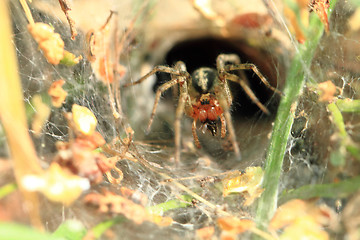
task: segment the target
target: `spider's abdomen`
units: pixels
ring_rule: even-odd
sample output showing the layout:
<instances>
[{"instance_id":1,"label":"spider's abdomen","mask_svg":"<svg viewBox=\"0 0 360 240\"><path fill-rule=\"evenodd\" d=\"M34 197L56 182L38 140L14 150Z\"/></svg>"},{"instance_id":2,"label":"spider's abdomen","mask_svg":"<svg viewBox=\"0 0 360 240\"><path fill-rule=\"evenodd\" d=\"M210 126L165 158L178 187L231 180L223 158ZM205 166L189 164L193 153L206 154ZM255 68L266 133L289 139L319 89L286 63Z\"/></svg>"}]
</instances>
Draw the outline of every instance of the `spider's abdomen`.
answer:
<instances>
[{"instance_id":1,"label":"spider's abdomen","mask_svg":"<svg viewBox=\"0 0 360 240\"><path fill-rule=\"evenodd\" d=\"M192 84L196 91L200 93L201 94L205 94L209 92L212 88L217 77L217 73L215 69L205 67L195 70L192 74Z\"/></svg>"}]
</instances>

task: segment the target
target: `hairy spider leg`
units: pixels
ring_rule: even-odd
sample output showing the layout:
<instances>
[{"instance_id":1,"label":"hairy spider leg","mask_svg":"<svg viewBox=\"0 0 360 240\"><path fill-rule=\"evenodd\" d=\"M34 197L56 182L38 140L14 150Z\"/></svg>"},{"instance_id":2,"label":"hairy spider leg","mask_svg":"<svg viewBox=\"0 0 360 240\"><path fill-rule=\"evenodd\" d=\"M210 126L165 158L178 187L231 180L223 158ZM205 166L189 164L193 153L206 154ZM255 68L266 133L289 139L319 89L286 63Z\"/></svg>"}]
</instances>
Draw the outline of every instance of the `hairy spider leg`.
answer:
<instances>
[{"instance_id":1,"label":"hairy spider leg","mask_svg":"<svg viewBox=\"0 0 360 240\"><path fill-rule=\"evenodd\" d=\"M223 96L223 94L227 95L228 94L224 91L223 91L216 93L220 105L223 110L223 115L227 124L227 128L229 133L229 138L233 146L234 151L236 155L236 156L240 157L240 150L236 140L236 137L234 127L233 127L231 115L229 110L230 106L228 103L228 98L232 96L231 95L225 96ZM223 119L222 122L222 126L226 126L223 123ZM221 131L223 131L223 127L222 127Z\"/></svg>"},{"instance_id":2,"label":"hairy spider leg","mask_svg":"<svg viewBox=\"0 0 360 240\"><path fill-rule=\"evenodd\" d=\"M220 88L216 93L219 103L222 108L224 112L220 118L222 126L221 135L226 134L226 127L224 131L223 128L227 122L227 127L229 134L229 138L233 146L235 154L239 157L240 155L240 150L236 140L236 136L232 121L231 115L229 110L232 103L232 98L230 90L225 77L226 73L224 69L226 62L240 63L239 57L235 54L220 54L217 58L216 62L217 66L218 74L220 82Z\"/></svg>"},{"instance_id":3,"label":"hairy spider leg","mask_svg":"<svg viewBox=\"0 0 360 240\"><path fill-rule=\"evenodd\" d=\"M269 114L270 114L268 110L258 99L251 89L246 83L246 82L241 79L237 76L233 74L228 73L224 73L225 78L228 80L230 80L239 84L243 88L246 93L250 98L264 113Z\"/></svg>"},{"instance_id":4,"label":"hairy spider leg","mask_svg":"<svg viewBox=\"0 0 360 240\"><path fill-rule=\"evenodd\" d=\"M188 91L188 86L187 86L190 76L189 74L184 74L187 73L185 63L181 62L183 61L178 61L175 66L175 70L176 69L182 72L181 76L171 75L172 78L175 78L175 80L179 79L177 82L179 83L180 89L180 93L178 103L178 105L176 109L175 118L174 129L175 127L175 162L178 163L180 162L181 142L181 120L184 113L185 105L186 103L190 103Z\"/></svg>"},{"instance_id":5,"label":"hairy spider leg","mask_svg":"<svg viewBox=\"0 0 360 240\"><path fill-rule=\"evenodd\" d=\"M151 128L152 123L154 118L159 101L162 93L173 86L185 80L183 79L185 78L179 77L176 78L171 80L170 81L163 84L158 88L156 92L155 99L152 111L147 128L147 132L149 132Z\"/></svg>"},{"instance_id":6,"label":"hairy spider leg","mask_svg":"<svg viewBox=\"0 0 360 240\"><path fill-rule=\"evenodd\" d=\"M197 148L201 148L201 146L196 130L196 121L197 123L196 119L193 119L192 128L192 134L194 139L195 145Z\"/></svg>"},{"instance_id":7,"label":"hairy spider leg","mask_svg":"<svg viewBox=\"0 0 360 240\"><path fill-rule=\"evenodd\" d=\"M264 113L269 114L268 110L258 99L254 93L248 85L247 81L233 74L229 73L229 71L240 70L252 70L268 88L277 93L283 95L281 92L272 86L270 84L254 64L250 63L240 63L240 58L235 54L220 54L217 59L217 66L219 73L220 79L224 78L231 81L238 83L243 88L246 93L250 98ZM226 64L226 62L230 62L233 64ZM245 74L240 74L243 76Z\"/></svg>"},{"instance_id":8,"label":"hairy spider leg","mask_svg":"<svg viewBox=\"0 0 360 240\"><path fill-rule=\"evenodd\" d=\"M222 115L221 113L220 117L221 125L221 138L225 138L226 134L226 120L223 113Z\"/></svg>"},{"instance_id":9,"label":"hairy spider leg","mask_svg":"<svg viewBox=\"0 0 360 240\"><path fill-rule=\"evenodd\" d=\"M260 79L266 86L267 87L276 93L282 96L283 94L283 93L274 87L270 85L270 84L254 64L250 63L245 63L241 64L233 64L227 65L223 68L226 72L236 70L252 70Z\"/></svg>"},{"instance_id":10,"label":"hairy spider leg","mask_svg":"<svg viewBox=\"0 0 360 240\"><path fill-rule=\"evenodd\" d=\"M168 73L170 74L180 76L185 74L180 71L180 70L175 69L171 67L163 66L159 65L161 66L158 66L154 67L154 69L142 77L138 80L137 81L124 84L123 87L127 87L139 84L141 83L152 75L156 73L157 72L163 72Z\"/></svg>"},{"instance_id":11,"label":"hairy spider leg","mask_svg":"<svg viewBox=\"0 0 360 240\"><path fill-rule=\"evenodd\" d=\"M157 66L151 71L142 77L137 81L125 84L123 87L127 87L139 84L157 72L163 72L171 74L172 79L168 82L161 85L156 92L155 100L152 111L146 131L149 132L155 115L158 104L160 100L161 94L168 89L179 84L180 86L180 94L179 99L178 106L176 110L176 114L174 126L175 130L175 159L178 163L180 159L181 143L181 119L185 108L185 104L191 107L191 103L187 89L187 81L190 81L191 77L189 73L187 72L185 64L181 61L178 61L174 68L165 66ZM200 143L196 135L195 143L196 142Z\"/></svg>"}]
</instances>

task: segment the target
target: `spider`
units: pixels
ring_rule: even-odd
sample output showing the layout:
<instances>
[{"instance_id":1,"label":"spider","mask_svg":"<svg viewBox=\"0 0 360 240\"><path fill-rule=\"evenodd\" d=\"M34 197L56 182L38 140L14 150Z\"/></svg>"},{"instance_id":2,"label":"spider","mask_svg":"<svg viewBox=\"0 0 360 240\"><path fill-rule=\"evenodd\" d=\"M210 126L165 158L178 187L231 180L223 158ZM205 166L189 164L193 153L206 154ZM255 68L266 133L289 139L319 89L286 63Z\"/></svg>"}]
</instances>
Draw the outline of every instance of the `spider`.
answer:
<instances>
[{"instance_id":1,"label":"spider","mask_svg":"<svg viewBox=\"0 0 360 240\"><path fill-rule=\"evenodd\" d=\"M216 64L217 69L206 67L201 67L194 71L191 75L187 72L185 63L181 61L177 62L174 67L171 67L159 65L138 80L124 85L126 87L139 84L157 72L163 72L171 74L171 80L163 84L157 89L154 104L147 128L147 132L149 132L152 124L159 101L162 93L168 89L178 84L179 86L179 94L178 105L176 109L174 126L175 130L175 161L180 162L181 138L181 119L184 113L193 119L192 126L192 133L196 147L201 148L200 142L196 131L197 125L197 121L201 122L202 126L210 131L214 137L217 133L217 122L220 118L221 126L221 138L225 138L228 129L230 140L236 155L240 158L240 150L236 140L235 130L233 126L230 112L230 108L232 104L232 98L227 81L237 82L251 99L264 113L269 114L268 110L258 99L248 85L247 81L232 73L231 71L240 70L252 70L270 90L282 95L281 92L269 84L269 83L254 64L250 63L241 63L239 57L235 54L221 54L217 57Z\"/></svg>"}]
</instances>

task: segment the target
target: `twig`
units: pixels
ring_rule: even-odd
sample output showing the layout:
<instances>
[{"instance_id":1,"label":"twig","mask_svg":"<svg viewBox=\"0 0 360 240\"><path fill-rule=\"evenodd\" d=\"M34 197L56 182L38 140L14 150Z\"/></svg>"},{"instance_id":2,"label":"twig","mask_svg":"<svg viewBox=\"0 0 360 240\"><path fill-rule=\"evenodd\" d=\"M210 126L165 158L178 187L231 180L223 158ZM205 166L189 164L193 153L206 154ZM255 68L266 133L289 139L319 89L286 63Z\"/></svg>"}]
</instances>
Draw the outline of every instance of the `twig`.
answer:
<instances>
[{"instance_id":1,"label":"twig","mask_svg":"<svg viewBox=\"0 0 360 240\"><path fill-rule=\"evenodd\" d=\"M71 35L71 39L74 40L77 35L78 34L76 29L74 25L76 25L75 24L74 20L70 17L69 12L72 9L69 6L69 2L68 4L67 0L59 0L59 3L66 17L70 27Z\"/></svg>"}]
</instances>

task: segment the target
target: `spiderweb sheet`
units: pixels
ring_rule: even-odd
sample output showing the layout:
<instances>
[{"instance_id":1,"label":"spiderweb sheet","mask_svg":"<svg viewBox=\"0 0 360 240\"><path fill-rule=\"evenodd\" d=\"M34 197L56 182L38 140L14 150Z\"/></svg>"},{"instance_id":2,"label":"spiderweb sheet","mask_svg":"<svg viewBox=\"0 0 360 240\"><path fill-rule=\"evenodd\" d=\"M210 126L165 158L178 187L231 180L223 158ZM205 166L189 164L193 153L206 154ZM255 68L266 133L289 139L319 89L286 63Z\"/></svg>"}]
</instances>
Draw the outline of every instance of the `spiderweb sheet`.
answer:
<instances>
[{"instance_id":1,"label":"spiderweb sheet","mask_svg":"<svg viewBox=\"0 0 360 240\"><path fill-rule=\"evenodd\" d=\"M139 225L130 220L115 225L112 229L115 239L139 239L194 238L198 229L210 226L215 227L215 236L221 236L223 229L216 224L219 216L224 211L238 218L254 219L256 212L256 204L243 205L247 198L240 194L223 195L223 182L230 172L245 171L247 167L263 167L271 133L272 126L281 97L264 87L252 72L245 73L255 93L272 114L267 115L257 108L237 84L230 84L234 100L231 112L242 158L235 157L228 138L223 139L197 129L202 148L198 150L194 145L191 130L191 119L184 115L182 122L181 161L177 165L174 161L174 119L177 102L177 92L169 90L162 95L150 133L145 132L152 108L157 87L170 77L156 74L137 86L121 88L126 83L135 81L148 72L156 65L171 65L178 60L183 60L191 71L203 65L214 67L217 54L223 53L236 53L246 62L254 62L274 86L281 90L285 84L287 70L292 59L296 55L299 42L307 40L300 32L307 27L306 17L300 14L309 14L308 7L303 7L301 12L290 12L295 1L256 1L245 4L241 1L214 1L208 6L195 3L200 1L137 1L71 1L73 16L78 33L76 39L72 40L67 21L57 2L34 0L30 5L35 21L50 24L64 41L66 50L84 59L72 67L49 64L27 30L28 23L20 3L14 0L9 2L14 33L13 37L28 117L30 125L36 110L33 101L36 95L42 96L44 102L50 105L47 92L52 82L59 79L65 80L64 90L69 94L61 108L51 108L51 112L39 135L30 130L42 167L47 168L56 154L56 142L70 140L69 125L63 112L70 112L73 104L84 106L93 112L98 121L97 130L109 144L130 136L127 130L130 125L134 133L129 149L130 157L124 157L115 165L124 174L120 184L113 184L107 179L91 187L86 193L102 193L104 189L118 194L122 186L134 190L147 199L145 206L149 208L174 200L187 205L164 211L163 216L173 218L171 226L162 227L149 221ZM343 119L349 144L344 142L333 114L327 107L330 101L318 101L330 88L320 89L319 83L331 81L337 88L330 98L355 100L359 98L359 23L360 13L357 1L338 1L330 20L330 31L322 37L310 68L306 75L306 83L297 102L294 123L287 144L279 192L309 184L331 183L336 179L357 176L359 171L359 152L348 153L348 146L352 146L359 151L359 119L357 111L343 112ZM117 212L102 212L85 204L81 198L69 207L51 203L44 198L41 211L47 230L54 231L64 220L77 219L88 229L105 220L116 216ZM100 31L111 11L117 12L110 22L108 31L99 33L107 40L100 47L102 54L110 56L120 73L111 85L106 82L94 63L89 61L86 33L92 29ZM322 201L335 209L340 200L328 198ZM1 156L7 156L5 137L1 136ZM112 152L120 153L120 145L112 145ZM120 41L122 49L116 53ZM246 232L240 237L250 237Z\"/></svg>"}]
</instances>

